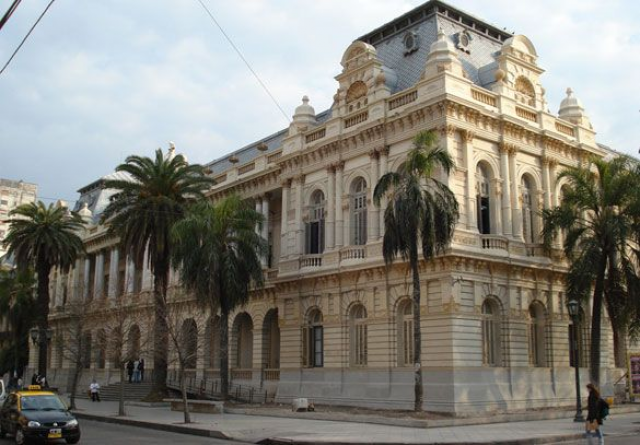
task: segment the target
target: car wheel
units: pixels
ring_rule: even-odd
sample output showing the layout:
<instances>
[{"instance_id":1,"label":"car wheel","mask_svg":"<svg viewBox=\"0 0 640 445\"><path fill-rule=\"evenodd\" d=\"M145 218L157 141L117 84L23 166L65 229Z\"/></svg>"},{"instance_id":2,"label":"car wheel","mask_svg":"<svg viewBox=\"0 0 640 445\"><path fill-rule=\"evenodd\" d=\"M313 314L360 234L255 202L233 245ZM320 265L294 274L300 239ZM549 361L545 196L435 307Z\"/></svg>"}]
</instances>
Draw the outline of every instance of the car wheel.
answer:
<instances>
[{"instance_id":1,"label":"car wheel","mask_svg":"<svg viewBox=\"0 0 640 445\"><path fill-rule=\"evenodd\" d=\"M79 435L78 437L72 438L67 438L66 440L67 444L77 444L79 442L80 438Z\"/></svg>"},{"instance_id":2,"label":"car wheel","mask_svg":"<svg viewBox=\"0 0 640 445\"><path fill-rule=\"evenodd\" d=\"M15 438L15 443L18 445L24 445L26 442L24 434L22 428L18 427L16 430L14 438Z\"/></svg>"}]
</instances>

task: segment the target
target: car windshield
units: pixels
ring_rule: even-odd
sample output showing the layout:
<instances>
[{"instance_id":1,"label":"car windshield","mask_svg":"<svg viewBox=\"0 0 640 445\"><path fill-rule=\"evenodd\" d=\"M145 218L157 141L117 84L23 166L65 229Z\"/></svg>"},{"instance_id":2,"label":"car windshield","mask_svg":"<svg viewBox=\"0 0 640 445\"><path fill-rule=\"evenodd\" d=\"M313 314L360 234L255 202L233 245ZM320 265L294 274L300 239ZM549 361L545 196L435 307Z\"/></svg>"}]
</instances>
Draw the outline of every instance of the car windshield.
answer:
<instances>
[{"instance_id":1,"label":"car windshield","mask_svg":"<svg viewBox=\"0 0 640 445\"><path fill-rule=\"evenodd\" d=\"M35 396L22 396L21 400L21 404L22 410L66 410L66 407L58 397L54 395L41 395Z\"/></svg>"}]
</instances>

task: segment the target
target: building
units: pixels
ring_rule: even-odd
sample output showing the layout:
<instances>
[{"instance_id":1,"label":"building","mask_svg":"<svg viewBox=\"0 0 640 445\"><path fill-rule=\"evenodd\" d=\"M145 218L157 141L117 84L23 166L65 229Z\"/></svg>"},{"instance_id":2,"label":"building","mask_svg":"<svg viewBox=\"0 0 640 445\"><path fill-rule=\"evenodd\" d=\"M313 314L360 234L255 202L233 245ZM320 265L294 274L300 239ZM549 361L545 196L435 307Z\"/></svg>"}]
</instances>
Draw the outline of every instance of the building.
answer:
<instances>
[{"instance_id":1,"label":"building","mask_svg":"<svg viewBox=\"0 0 640 445\"><path fill-rule=\"evenodd\" d=\"M570 89L556 114L549 111L535 47L525 35L511 35L442 1L432 0L357 39L345 48L332 108L317 114L306 96L295 110L291 126L207 165L216 181L209 197L214 200L234 191L253 201L266 220L260 229L271 249L264 263L267 280L265 289L254 293L249 304L230 318L232 382L262 389L279 402L305 396L319 403L409 409L413 407L412 310L406 264L400 262L387 269L382 259L383 210L372 205L373 188L383 173L399 168L418 130L433 129L457 162L455 172L443 178L459 199L461 215L452 244L443 257L421 265L423 374L426 410L454 413L569 405L575 402L574 371L569 356L570 325L563 284L566 265L556 253L550 257L542 250L540 210L558 205L564 183L555 179L563 169L612 152L597 142L586 111ZM68 277L62 277L52 301L52 325L62 329L66 322L64 289L72 289L73 298L91 300L96 308L112 307L118 295L148 295L152 283L145 264L138 268L121 254L100 225L91 225L85 236L88 254ZM206 384L218 378L217 315L204 314L194 306L184 312L183 331L199 354L188 370L193 379ZM107 380L114 376L105 347L109 343L97 314L88 334L87 368ZM612 335L605 334L601 361L606 392L623 373L613 366ZM136 350L151 330L140 325L128 346ZM582 329L576 337L582 350L589 349L589 329ZM131 297L132 313L143 313L148 300ZM52 367L62 376L67 365L54 350ZM83 213L90 219L89 189L82 190ZM582 353L581 369L586 378L588 357Z\"/></svg>"},{"instance_id":2,"label":"building","mask_svg":"<svg viewBox=\"0 0 640 445\"><path fill-rule=\"evenodd\" d=\"M22 180L18 181L0 178L0 258L6 254L7 249L1 244L8 232L10 223L9 214L15 208L23 204L34 202L36 201L37 189L37 184L26 183Z\"/></svg>"}]
</instances>

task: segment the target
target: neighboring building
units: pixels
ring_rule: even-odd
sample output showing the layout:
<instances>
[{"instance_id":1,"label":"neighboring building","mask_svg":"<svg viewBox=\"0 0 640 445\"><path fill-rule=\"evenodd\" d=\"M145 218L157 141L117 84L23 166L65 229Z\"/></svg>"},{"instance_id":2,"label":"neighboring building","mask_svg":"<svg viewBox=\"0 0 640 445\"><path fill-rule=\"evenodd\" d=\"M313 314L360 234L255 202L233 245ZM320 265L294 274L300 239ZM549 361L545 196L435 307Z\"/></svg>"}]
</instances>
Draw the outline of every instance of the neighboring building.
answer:
<instances>
[{"instance_id":1,"label":"neighboring building","mask_svg":"<svg viewBox=\"0 0 640 445\"><path fill-rule=\"evenodd\" d=\"M8 232L10 224L9 213L14 209L20 205L36 201L37 189L37 185L14 180L0 178L0 258L6 254L7 250L2 243Z\"/></svg>"},{"instance_id":2,"label":"neighboring building","mask_svg":"<svg viewBox=\"0 0 640 445\"><path fill-rule=\"evenodd\" d=\"M417 131L433 129L457 162L455 172L443 178L458 197L461 215L452 244L444 256L421 264L423 359L426 410L456 413L569 405L575 403L574 372L569 356L569 334L576 337L583 352L589 349L589 329L573 330L567 313L563 282L566 266L556 248L550 258L542 250L540 210L558 205L564 183L556 178L563 169L612 152L599 144L583 107L569 89L557 116L549 111L535 49L529 38L505 32L447 4L433 0L348 44L342 59L332 108L317 115L306 97L295 112L291 126L207 165L217 182L209 197L214 200L234 191L251 200L266 219L260 230L271 250L265 261L266 289L254 293L249 304L232 315L230 323L232 382L263 389L279 402L305 396L319 403L394 408L413 407L412 310L406 264L399 262L386 269L382 256L383 210L372 205L372 190L382 174L400 167ZM52 325L61 330L68 320L64 307L68 288L72 298L94 301L95 322L88 331L87 367L104 381L118 378L109 361L100 315L122 293L138 314L148 308L151 276L146 266L136 267L107 239L103 226L91 225L85 236L88 254L70 275L51 282L58 287L52 300ZM218 379L219 353L216 314L204 321L195 306L185 313L184 330L199 353L189 372L200 383ZM603 384L606 393L623 372L613 367L612 337L607 330L602 347ZM98 203L105 192L97 184L81 189L85 218L97 222L87 200L93 192ZM129 343L132 350L152 334L148 326L141 325ZM61 377L69 365L54 352L52 362ZM588 355L583 353L580 368L587 377Z\"/></svg>"}]
</instances>

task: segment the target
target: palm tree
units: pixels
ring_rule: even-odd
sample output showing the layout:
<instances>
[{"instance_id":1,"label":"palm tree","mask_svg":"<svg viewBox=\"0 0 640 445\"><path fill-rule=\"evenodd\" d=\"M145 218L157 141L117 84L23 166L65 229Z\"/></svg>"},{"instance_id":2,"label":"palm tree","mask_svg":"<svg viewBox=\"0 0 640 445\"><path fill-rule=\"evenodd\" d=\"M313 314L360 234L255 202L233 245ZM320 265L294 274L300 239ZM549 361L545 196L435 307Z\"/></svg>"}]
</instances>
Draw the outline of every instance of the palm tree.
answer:
<instances>
[{"instance_id":1,"label":"palm tree","mask_svg":"<svg viewBox=\"0 0 640 445\"><path fill-rule=\"evenodd\" d=\"M563 232L563 250L569 261L569 268L566 278L567 299L577 299L587 305L591 294L592 302L590 368L590 376L593 383L598 384L600 379L601 331L602 307L606 303L612 324L616 344L626 341L628 322L623 315L629 297L635 294L636 281L629 255L632 250L632 233L634 209L634 197L639 185L638 176L631 173L629 157L621 156L611 160L593 159L589 165L568 168L559 174L558 179L566 178L569 184L563 188L563 197L559 207L543 211L543 234L546 246L550 246L559 233Z\"/></svg>"},{"instance_id":2,"label":"palm tree","mask_svg":"<svg viewBox=\"0 0 640 445\"><path fill-rule=\"evenodd\" d=\"M8 271L0 270L0 314L9 324L11 335L10 347L2 351L2 355L0 359L0 372L10 371L12 376L16 373L20 376L28 361L28 346L29 330L32 326L34 319L36 302L34 296L35 278L32 271L29 269L25 271Z\"/></svg>"},{"instance_id":3,"label":"palm tree","mask_svg":"<svg viewBox=\"0 0 640 445\"><path fill-rule=\"evenodd\" d=\"M211 186L212 180L206 176L204 167L196 164L190 165L182 155L164 157L162 150L157 149L154 158L131 155L116 168L116 172L123 172L129 174L129 179L117 179L105 181L105 187L116 191L102 215L102 221L109 224L109 231L113 236L118 236L124 249L137 265L141 265L146 253L153 276L154 328L153 386L150 398L163 397L166 393L166 386L168 351L168 337L166 315L166 299L169 276L172 245L170 233L175 223L184 217L188 206L203 197L204 192Z\"/></svg>"},{"instance_id":4,"label":"palm tree","mask_svg":"<svg viewBox=\"0 0 640 445\"><path fill-rule=\"evenodd\" d=\"M383 256L387 265L393 262L399 254L404 261L408 260L412 273L413 326L415 381L415 396L414 407L415 411L421 411L423 402L423 390L421 364L420 293L419 259L419 242L425 260L431 259L437 254L443 251L452 239L459 214L457 201L454 194L447 186L434 177L435 168L440 167L448 174L454 166L454 162L446 150L436 146L436 135L431 131L424 131L417 134L413 140L414 148L408 153L406 161L397 172L389 172L381 177L374 191L374 202L379 207L383 198L390 192L388 204L384 216L385 231L383 239Z\"/></svg>"},{"instance_id":5,"label":"palm tree","mask_svg":"<svg viewBox=\"0 0 640 445\"><path fill-rule=\"evenodd\" d=\"M174 250L173 259L175 267L180 269L182 281L187 290L194 293L199 303L209 308L212 315L220 311L220 354L221 390L223 398L228 398L229 376L228 331L230 312L247 302L252 283L255 287L262 287L263 276L260 258L266 253L266 241L256 233L256 226L262 222L262 216L238 196L232 195L215 204L208 202L198 203L184 220L176 224L173 233Z\"/></svg>"},{"instance_id":6,"label":"palm tree","mask_svg":"<svg viewBox=\"0 0 640 445\"><path fill-rule=\"evenodd\" d=\"M62 206L56 206L52 204L47 207L43 202L23 204L11 211L10 216L15 217L12 221L4 243L9 246L7 254L14 257L19 270L24 270L32 267L37 275L37 316L36 323L41 337L48 330L49 299L49 276L52 269L57 267L66 272L74 263L78 255L84 251L82 241L78 234L84 225L82 219L75 213ZM42 339L39 341L38 370L39 375L46 375L47 355L47 342Z\"/></svg>"}]
</instances>

